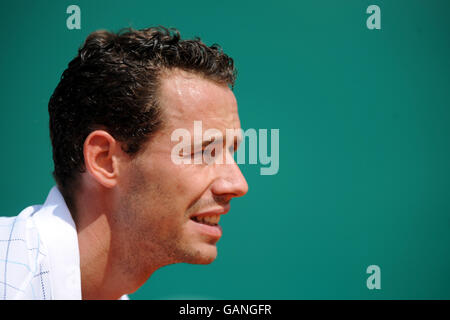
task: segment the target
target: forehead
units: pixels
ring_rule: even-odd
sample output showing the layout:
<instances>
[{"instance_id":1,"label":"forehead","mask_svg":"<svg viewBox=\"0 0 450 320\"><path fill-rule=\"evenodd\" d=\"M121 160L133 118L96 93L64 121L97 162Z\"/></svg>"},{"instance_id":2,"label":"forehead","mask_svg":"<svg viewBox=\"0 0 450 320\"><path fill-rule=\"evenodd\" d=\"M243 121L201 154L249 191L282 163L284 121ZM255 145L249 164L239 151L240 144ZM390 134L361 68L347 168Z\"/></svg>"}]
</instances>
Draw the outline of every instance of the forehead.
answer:
<instances>
[{"instance_id":1,"label":"forehead","mask_svg":"<svg viewBox=\"0 0 450 320\"><path fill-rule=\"evenodd\" d=\"M237 103L234 95L230 88L225 84L220 84L196 74L176 69L165 74L161 78L159 90L159 103L165 116L166 127L169 129L182 128L190 129L194 126L194 121L202 121L204 129L215 128L224 132L227 128L234 129L240 128L240 124L237 109Z\"/></svg>"}]
</instances>

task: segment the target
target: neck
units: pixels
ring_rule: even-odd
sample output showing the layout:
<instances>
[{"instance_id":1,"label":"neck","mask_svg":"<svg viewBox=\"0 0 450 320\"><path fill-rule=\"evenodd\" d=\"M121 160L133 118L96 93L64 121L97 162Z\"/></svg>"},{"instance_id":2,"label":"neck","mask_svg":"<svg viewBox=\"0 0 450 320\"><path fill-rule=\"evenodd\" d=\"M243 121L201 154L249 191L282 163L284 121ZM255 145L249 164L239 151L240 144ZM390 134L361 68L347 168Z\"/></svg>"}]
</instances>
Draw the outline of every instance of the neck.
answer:
<instances>
[{"instance_id":1,"label":"neck","mask_svg":"<svg viewBox=\"0 0 450 320\"><path fill-rule=\"evenodd\" d=\"M110 240L110 231L107 225L106 219L104 215L100 215L96 220L91 221L89 225L83 227L81 222L78 234L78 239L80 255L81 285L83 299L117 299L123 294L117 285L116 281L111 281L116 278L112 275L115 273L108 258L110 254L111 245Z\"/></svg>"},{"instance_id":2,"label":"neck","mask_svg":"<svg viewBox=\"0 0 450 320\"><path fill-rule=\"evenodd\" d=\"M104 196L94 196L94 193L89 193L89 196L83 197L83 193L78 197L77 206L77 211L75 221L77 228L80 257L81 282L82 298L87 300L94 299L114 300L119 299L122 295L133 292L147 280L148 276L140 276L140 272L129 272L132 266L132 261L128 260L124 249L123 242L115 235L108 215L111 209L108 205L111 202Z\"/></svg>"}]
</instances>

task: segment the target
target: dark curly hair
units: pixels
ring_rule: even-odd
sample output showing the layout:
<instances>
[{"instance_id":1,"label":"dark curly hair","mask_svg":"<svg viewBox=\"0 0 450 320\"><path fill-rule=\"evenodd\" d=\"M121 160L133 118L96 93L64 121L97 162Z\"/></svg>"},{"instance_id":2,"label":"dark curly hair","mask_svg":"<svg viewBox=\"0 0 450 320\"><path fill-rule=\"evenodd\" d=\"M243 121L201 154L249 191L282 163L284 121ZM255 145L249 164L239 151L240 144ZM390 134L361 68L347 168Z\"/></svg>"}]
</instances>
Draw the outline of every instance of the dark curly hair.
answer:
<instances>
[{"instance_id":1,"label":"dark curly hair","mask_svg":"<svg viewBox=\"0 0 450 320\"><path fill-rule=\"evenodd\" d=\"M53 152L54 168L53 176L68 205L72 208L73 202L72 194L79 174L85 171L83 151L84 141L91 132L99 128L105 129L117 140L124 143L122 149L132 156L139 152L143 143L163 125L162 112L157 103L157 92L160 75L166 70L177 68L200 74L214 81L234 86L236 72L232 58L226 55L218 45L207 46L198 38L191 40L182 40L177 29L160 27L152 27L147 29L135 30L130 28L122 30L117 33L102 30L91 33L61 76L60 81L49 101L50 131Z\"/></svg>"}]
</instances>

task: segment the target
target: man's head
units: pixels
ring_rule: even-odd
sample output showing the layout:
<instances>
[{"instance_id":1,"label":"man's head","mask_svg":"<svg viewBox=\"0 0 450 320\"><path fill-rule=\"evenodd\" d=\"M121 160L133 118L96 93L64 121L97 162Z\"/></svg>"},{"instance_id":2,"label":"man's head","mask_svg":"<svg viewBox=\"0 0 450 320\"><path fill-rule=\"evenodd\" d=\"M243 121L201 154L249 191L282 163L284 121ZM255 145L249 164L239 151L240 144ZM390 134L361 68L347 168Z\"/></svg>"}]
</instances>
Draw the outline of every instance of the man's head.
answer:
<instances>
[{"instance_id":1,"label":"man's head","mask_svg":"<svg viewBox=\"0 0 450 320\"><path fill-rule=\"evenodd\" d=\"M49 103L50 129L55 169L54 177L76 220L84 213L77 210L77 195L81 193L95 195L108 220L115 243L121 243L114 251L127 257L126 264L136 272L144 272L151 259L159 261L161 265L178 262L209 263L216 257L216 244L221 234L220 227L207 225L216 223L217 216L227 212L230 200L247 192L247 183L234 161L223 164L175 164L170 157L175 143L171 139L172 132L182 127L194 135L194 121L202 121L203 129L216 128L225 135L226 129L240 129L240 124L235 97L230 88L234 85L235 71L232 59L222 52L218 46L207 46L199 40L181 40L178 32L161 28L150 28L141 31L131 30L117 34L101 31L90 35L76 57L65 71ZM239 141L223 139L223 156L230 158Z\"/></svg>"}]
</instances>

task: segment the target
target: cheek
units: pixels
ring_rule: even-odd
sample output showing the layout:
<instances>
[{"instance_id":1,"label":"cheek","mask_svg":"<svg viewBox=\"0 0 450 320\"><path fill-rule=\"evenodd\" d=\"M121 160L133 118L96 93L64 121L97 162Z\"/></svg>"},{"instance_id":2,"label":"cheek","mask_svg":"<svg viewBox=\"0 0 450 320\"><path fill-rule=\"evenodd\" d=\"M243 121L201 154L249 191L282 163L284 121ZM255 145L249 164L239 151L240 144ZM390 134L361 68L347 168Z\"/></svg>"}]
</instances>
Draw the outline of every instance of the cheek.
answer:
<instances>
[{"instance_id":1,"label":"cheek","mask_svg":"<svg viewBox=\"0 0 450 320\"><path fill-rule=\"evenodd\" d=\"M171 184L168 186L171 200L176 202L186 210L205 193L208 187L210 179L210 169L200 164L198 165L174 165L174 168L168 174Z\"/></svg>"},{"instance_id":2,"label":"cheek","mask_svg":"<svg viewBox=\"0 0 450 320\"><path fill-rule=\"evenodd\" d=\"M162 226L166 226L162 231L169 234L170 225L186 222L186 218L189 213L188 209L201 199L206 197L208 187L213 178L214 170L214 166L196 165L178 165L173 163L169 157L161 153L157 153L145 161L140 162L133 174L134 186L139 189L141 206L140 211L145 213L148 222L158 223Z\"/></svg>"}]
</instances>

